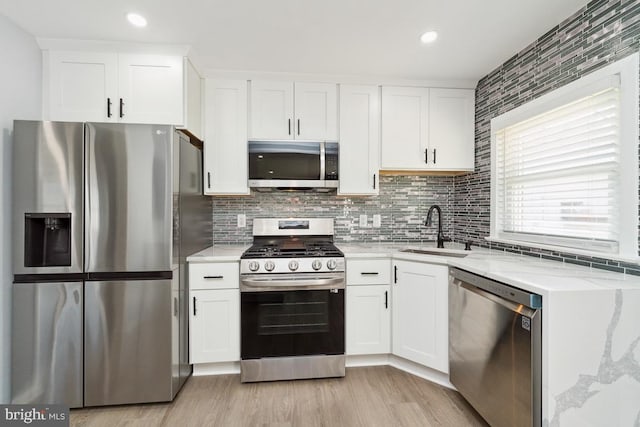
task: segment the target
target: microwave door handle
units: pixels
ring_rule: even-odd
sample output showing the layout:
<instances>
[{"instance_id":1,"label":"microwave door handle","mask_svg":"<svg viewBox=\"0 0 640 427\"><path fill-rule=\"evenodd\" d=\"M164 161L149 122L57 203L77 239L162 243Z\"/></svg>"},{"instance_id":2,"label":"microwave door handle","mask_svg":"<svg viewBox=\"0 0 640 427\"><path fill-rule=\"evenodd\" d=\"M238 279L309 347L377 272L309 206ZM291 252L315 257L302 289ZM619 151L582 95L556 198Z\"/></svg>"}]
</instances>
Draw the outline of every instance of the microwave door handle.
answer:
<instances>
[{"instance_id":1,"label":"microwave door handle","mask_svg":"<svg viewBox=\"0 0 640 427\"><path fill-rule=\"evenodd\" d=\"M325 143L321 141L320 146L320 180L325 181L326 177L326 164L325 160L326 156Z\"/></svg>"}]
</instances>

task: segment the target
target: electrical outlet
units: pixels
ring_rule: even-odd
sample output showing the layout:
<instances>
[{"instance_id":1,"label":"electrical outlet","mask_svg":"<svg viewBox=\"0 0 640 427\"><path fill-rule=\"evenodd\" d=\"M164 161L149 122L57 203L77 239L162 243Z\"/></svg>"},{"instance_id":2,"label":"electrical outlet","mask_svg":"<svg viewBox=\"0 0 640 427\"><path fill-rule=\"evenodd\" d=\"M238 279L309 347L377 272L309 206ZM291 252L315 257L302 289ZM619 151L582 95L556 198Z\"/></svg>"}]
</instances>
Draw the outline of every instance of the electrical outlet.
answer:
<instances>
[{"instance_id":1,"label":"electrical outlet","mask_svg":"<svg viewBox=\"0 0 640 427\"><path fill-rule=\"evenodd\" d=\"M368 222L367 214L361 214L359 217L359 227L364 228L362 227L367 227L367 220Z\"/></svg>"},{"instance_id":2,"label":"electrical outlet","mask_svg":"<svg viewBox=\"0 0 640 427\"><path fill-rule=\"evenodd\" d=\"M381 215L379 214L374 214L373 217L373 227L376 228L380 228L381 226Z\"/></svg>"},{"instance_id":3,"label":"electrical outlet","mask_svg":"<svg viewBox=\"0 0 640 427\"><path fill-rule=\"evenodd\" d=\"M237 217L237 226L238 228L242 228L246 227L246 215L244 214L238 214Z\"/></svg>"}]
</instances>

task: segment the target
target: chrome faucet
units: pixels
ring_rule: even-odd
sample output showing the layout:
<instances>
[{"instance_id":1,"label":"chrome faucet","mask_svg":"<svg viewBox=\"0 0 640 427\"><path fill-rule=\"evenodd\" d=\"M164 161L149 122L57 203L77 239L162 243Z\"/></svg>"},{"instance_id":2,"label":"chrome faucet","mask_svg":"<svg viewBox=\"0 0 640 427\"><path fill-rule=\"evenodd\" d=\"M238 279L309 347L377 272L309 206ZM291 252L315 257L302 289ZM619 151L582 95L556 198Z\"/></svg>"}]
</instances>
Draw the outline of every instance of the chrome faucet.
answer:
<instances>
[{"instance_id":1,"label":"chrome faucet","mask_svg":"<svg viewBox=\"0 0 640 427\"><path fill-rule=\"evenodd\" d=\"M444 248L444 241L451 241L451 239L444 236L442 229L442 213L441 208L437 205L432 205L429 209L427 215L426 220L424 225L428 227L432 226L432 217L434 209L438 212L438 223L437 244L437 248Z\"/></svg>"}]
</instances>

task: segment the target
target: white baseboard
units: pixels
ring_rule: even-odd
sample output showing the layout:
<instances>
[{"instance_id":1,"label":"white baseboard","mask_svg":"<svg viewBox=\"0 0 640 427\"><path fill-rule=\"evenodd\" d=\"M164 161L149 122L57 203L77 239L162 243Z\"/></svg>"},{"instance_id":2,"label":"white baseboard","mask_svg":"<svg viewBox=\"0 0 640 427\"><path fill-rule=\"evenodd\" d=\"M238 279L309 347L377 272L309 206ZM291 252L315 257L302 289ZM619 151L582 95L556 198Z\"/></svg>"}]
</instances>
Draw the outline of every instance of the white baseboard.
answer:
<instances>
[{"instance_id":1,"label":"white baseboard","mask_svg":"<svg viewBox=\"0 0 640 427\"><path fill-rule=\"evenodd\" d=\"M451 389L456 390L449 380L449 374L438 371L424 366L400 357L393 355L389 355L389 365L401 370Z\"/></svg>"},{"instance_id":2,"label":"white baseboard","mask_svg":"<svg viewBox=\"0 0 640 427\"><path fill-rule=\"evenodd\" d=\"M240 374L240 362L238 361L236 362L206 363L204 364L193 364L193 376L219 375Z\"/></svg>"},{"instance_id":3,"label":"white baseboard","mask_svg":"<svg viewBox=\"0 0 640 427\"><path fill-rule=\"evenodd\" d=\"M355 367L374 366L389 365L389 354L379 354L375 355L348 355L346 358L346 367Z\"/></svg>"},{"instance_id":4,"label":"white baseboard","mask_svg":"<svg viewBox=\"0 0 640 427\"><path fill-rule=\"evenodd\" d=\"M376 366L391 366L411 374L454 390L456 388L450 383L448 374L424 366L391 354L380 354L378 355L347 355L345 364L347 368L355 367ZM234 362L199 364L193 364L193 376L240 374L240 361Z\"/></svg>"}]
</instances>

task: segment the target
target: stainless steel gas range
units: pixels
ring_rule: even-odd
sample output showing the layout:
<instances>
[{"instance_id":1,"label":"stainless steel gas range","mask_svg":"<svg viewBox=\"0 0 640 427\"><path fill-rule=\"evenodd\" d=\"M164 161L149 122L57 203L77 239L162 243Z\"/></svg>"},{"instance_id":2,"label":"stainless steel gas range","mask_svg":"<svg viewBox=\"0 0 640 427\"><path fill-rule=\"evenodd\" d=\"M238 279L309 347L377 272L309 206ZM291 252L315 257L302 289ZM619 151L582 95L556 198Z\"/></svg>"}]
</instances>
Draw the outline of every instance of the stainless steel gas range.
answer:
<instances>
[{"instance_id":1,"label":"stainless steel gas range","mask_svg":"<svg viewBox=\"0 0 640 427\"><path fill-rule=\"evenodd\" d=\"M345 329L344 318L345 296L345 265L343 253L333 245L333 219L255 219L253 225L254 243L242 256L240 263L241 317L241 382L247 382L332 377L341 377L345 375Z\"/></svg>"}]
</instances>

